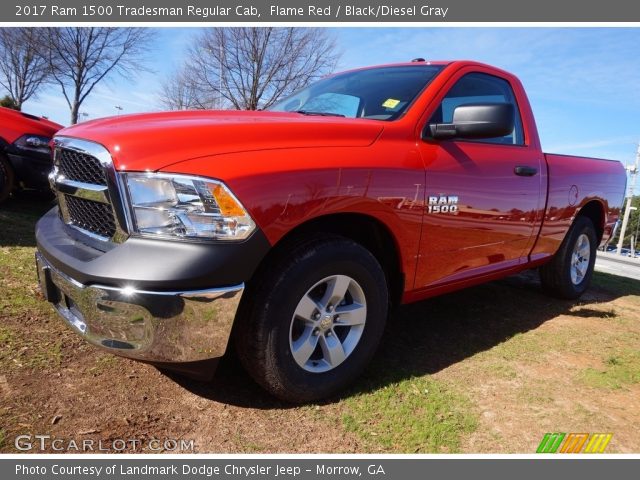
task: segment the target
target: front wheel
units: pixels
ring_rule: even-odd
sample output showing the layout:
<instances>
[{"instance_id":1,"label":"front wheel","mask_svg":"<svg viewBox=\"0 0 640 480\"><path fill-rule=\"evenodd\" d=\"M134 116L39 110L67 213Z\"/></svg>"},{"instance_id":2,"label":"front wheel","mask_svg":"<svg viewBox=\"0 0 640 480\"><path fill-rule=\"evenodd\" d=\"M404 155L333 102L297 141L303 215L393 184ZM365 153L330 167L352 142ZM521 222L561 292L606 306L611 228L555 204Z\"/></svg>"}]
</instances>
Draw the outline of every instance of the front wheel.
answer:
<instances>
[{"instance_id":1,"label":"front wheel","mask_svg":"<svg viewBox=\"0 0 640 480\"><path fill-rule=\"evenodd\" d=\"M238 354L245 368L258 383L278 398L295 403L316 401L333 395L350 384L364 369L374 354L383 332L388 309L388 294L384 272L373 255L360 245L348 239L333 236L301 243L285 256L281 256L256 279L257 287L248 292L250 304L243 309L235 335Z\"/></svg>"},{"instance_id":2,"label":"front wheel","mask_svg":"<svg viewBox=\"0 0 640 480\"><path fill-rule=\"evenodd\" d=\"M560 248L551 261L540 268L540 278L544 290L557 297L568 299L575 299L581 296L589 286L594 268L597 244L597 236L593 223L588 217L579 216L571 227Z\"/></svg>"}]
</instances>

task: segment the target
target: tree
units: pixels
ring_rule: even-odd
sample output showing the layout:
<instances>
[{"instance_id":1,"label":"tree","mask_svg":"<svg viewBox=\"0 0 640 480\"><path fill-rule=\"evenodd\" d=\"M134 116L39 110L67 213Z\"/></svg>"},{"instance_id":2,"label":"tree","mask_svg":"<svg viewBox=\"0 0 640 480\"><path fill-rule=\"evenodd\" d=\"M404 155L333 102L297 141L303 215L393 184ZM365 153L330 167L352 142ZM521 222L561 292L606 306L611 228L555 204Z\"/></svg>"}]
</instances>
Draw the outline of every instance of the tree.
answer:
<instances>
[{"instance_id":1,"label":"tree","mask_svg":"<svg viewBox=\"0 0 640 480\"><path fill-rule=\"evenodd\" d=\"M129 78L142 68L142 60L153 37L152 30L141 28L81 27L49 28L49 62L54 80L61 86L63 94L70 108L72 125L77 123L79 108L97 84L113 75Z\"/></svg>"},{"instance_id":2,"label":"tree","mask_svg":"<svg viewBox=\"0 0 640 480\"><path fill-rule=\"evenodd\" d=\"M17 110L21 110L23 103L35 95L40 87L49 80L51 74L46 53L46 45L44 41L46 28L20 27L18 28L0 28L0 85L6 89Z\"/></svg>"},{"instance_id":3,"label":"tree","mask_svg":"<svg viewBox=\"0 0 640 480\"><path fill-rule=\"evenodd\" d=\"M338 58L334 39L327 34L326 30L317 28L231 27L206 29L198 36L188 52L187 70L192 73L198 94L208 98L219 98L218 108L229 108L252 110L267 108L285 96L330 72L334 69Z\"/></svg>"},{"instance_id":4,"label":"tree","mask_svg":"<svg viewBox=\"0 0 640 480\"><path fill-rule=\"evenodd\" d=\"M174 72L162 85L159 95L160 104L163 109L170 110L205 109L213 109L217 103L217 99L212 97L207 97L204 92L200 92L196 84L185 69Z\"/></svg>"},{"instance_id":5,"label":"tree","mask_svg":"<svg viewBox=\"0 0 640 480\"><path fill-rule=\"evenodd\" d=\"M16 103L12 97L8 95L7 95L0 99L0 107L11 108L9 109L19 110L19 109Z\"/></svg>"}]
</instances>

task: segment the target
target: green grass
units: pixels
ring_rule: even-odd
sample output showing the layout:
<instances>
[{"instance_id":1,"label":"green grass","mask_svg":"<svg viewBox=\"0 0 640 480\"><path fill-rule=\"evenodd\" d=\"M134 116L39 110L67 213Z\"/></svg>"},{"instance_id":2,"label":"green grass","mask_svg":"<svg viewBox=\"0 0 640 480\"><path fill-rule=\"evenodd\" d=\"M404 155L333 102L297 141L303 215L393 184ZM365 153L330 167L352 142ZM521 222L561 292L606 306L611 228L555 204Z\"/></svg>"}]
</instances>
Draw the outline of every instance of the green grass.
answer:
<instances>
[{"instance_id":1,"label":"green grass","mask_svg":"<svg viewBox=\"0 0 640 480\"><path fill-rule=\"evenodd\" d=\"M40 345L30 344L31 350L26 356L22 363L25 367L33 369L56 369L60 367L62 360L62 341L60 339L48 344Z\"/></svg>"},{"instance_id":2,"label":"green grass","mask_svg":"<svg viewBox=\"0 0 640 480\"><path fill-rule=\"evenodd\" d=\"M616 295L640 296L640 281L601 272L594 272L592 279L592 285Z\"/></svg>"},{"instance_id":3,"label":"green grass","mask_svg":"<svg viewBox=\"0 0 640 480\"><path fill-rule=\"evenodd\" d=\"M246 440L242 435L237 433L233 435L233 440L236 445L241 449L243 453L248 454L259 453L264 450L264 447L254 442Z\"/></svg>"},{"instance_id":4,"label":"green grass","mask_svg":"<svg viewBox=\"0 0 640 480\"><path fill-rule=\"evenodd\" d=\"M8 319L0 328L0 366L6 370L13 368L46 369L59 367L62 357L62 340L58 338L39 338L43 322L54 315L52 308L43 298L39 291L34 257L35 247L34 224L52 205L50 201L43 199L32 192L25 192L3 205L0 211L0 220L2 227L0 234L0 270L4 272L2 295L0 299L0 316Z\"/></svg>"},{"instance_id":5,"label":"green grass","mask_svg":"<svg viewBox=\"0 0 640 480\"><path fill-rule=\"evenodd\" d=\"M51 202L38 197L34 193L24 194L7 202L0 210L0 224L2 228L0 232L0 270L5 272L3 280L3 294L0 300L0 314L8 316L23 316L31 313L43 313L49 311L50 307L42 299L38 292L37 278L34 259L35 245L34 226L37 220L52 206Z\"/></svg>"},{"instance_id":6,"label":"green grass","mask_svg":"<svg viewBox=\"0 0 640 480\"><path fill-rule=\"evenodd\" d=\"M502 359L497 359L492 363L490 362L486 364L486 369L491 372L491 375L503 379L508 380L512 380L518 378L518 374L515 368L507 362Z\"/></svg>"},{"instance_id":7,"label":"green grass","mask_svg":"<svg viewBox=\"0 0 640 480\"><path fill-rule=\"evenodd\" d=\"M17 194L4 203L0 211L0 217L3 227L12 226L9 228L3 228L0 235L0 245L7 245L5 244L28 246L35 246L35 240L34 233L35 223L48 211L55 205L55 201L51 198L39 193L31 191L24 191Z\"/></svg>"},{"instance_id":8,"label":"green grass","mask_svg":"<svg viewBox=\"0 0 640 480\"><path fill-rule=\"evenodd\" d=\"M112 367L118 363L118 359L115 355L109 354L104 354L95 359L95 365L89 369L89 372L94 375L99 375L107 371Z\"/></svg>"},{"instance_id":9,"label":"green grass","mask_svg":"<svg viewBox=\"0 0 640 480\"><path fill-rule=\"evenodd\" d=\"M538 361L545 350L544 339L536 337L546 336L535 332L527 332L525 333L517 333L507 340L495 346L487 353L492 356L503 360L510 361L522 359L526 359L532 361Z\"/></svg>"},{"instance_id":10,"label":"green grass","mask_svg":"<svg viewBox=\"0 0 640 480\"><path fill-rule=\"evenodd\" d=\"M347 431L354 432L368 444L386 451L411 453L440 452L455 452L459 450L461 436L474 430L477 425L475 415L471 414L468 400L454 393L437 381L428 377L416 377L388 384L371 392L357 394L344 400L343 407L342 424Z\"/></svg>"},{"instance_id":11,"label":"green grass","mask_svg":"<svg viewBox=\"0 0 640 480\"><path fill-rule=\"evenodd\" d=\"M534 330L522 333L517 333L507 340L482 353L489 359L500 359L501 363L517 361L528 363L538 363L547 361L546 355L551 351L580 351L588 348L593 339L585 339L576 328L568 326L560 330L549 331L539 330Z\"/></svg>"},{"instance_id":12,"label":"green grass","mask_svg":"<svg viewBox=\"0 0 640 480\"><path fill-rule=\"evenodd\" d=\"M617 355L609 356L604 362L604 368L589 368L580 373L582 379L587 385L598 388L615 389L619 389L625 386L640 383L640 351L627 351Z\"/></svg>"},{"instance_id":13,"label":"green grass","mask_svg":"<svg viewBox=\"0 0 640 480\"><path fill-rule=\"evenodd\" d=\"M0 300L0 313L5 316L18 317L34 314L44 314L50 311L50 306L43 299L39 292L36 273L33 248L25 247L0 247L0 269L12 272L4 278L3 296Z\"/></svg>"},{"instance_id":14,"label":"green grass","mask_svg":"<svg viewBox=\"0 0 640 480\"><path fill-rule=\"evenodd\" d=\"M62 359L62 339L57 339L44 341L35 337L31 338L25 337L7 327L0 327L0 371L7 371L14 368L46 369L56 368L60 366Z\"/></svg>"},{"instance_id":15,"label":"green grass","mask_svg":"<svg viewBox=\"0 0 640 480\"><path fill-rule=\"evenodd\" d=\"M15 368L22 368L42 370L53 369L57 368L61 365L62 359L62 339L58 339L44 342L34 338L25 338L14 334L7 329L1 329L0 334L0 364L1 370L6 371ZM10 339L4 343L1 338Z\"/></svg>"},{"instance_id":16,"label":"green grass","mask_svg":"<svg viewBox=\"0 0 640 480\"><path fill-rule=\"evenodd\" d=\"M519 403L532 406L537 406L538 408L551 405L554 401L554 397L549 392L547 388L548 386L542 381L537 381L532 379L528 379L524 382L517 389L515 397Z\"/></svg>"},{"instance_id":17,"label":"green grass","mask_svg":"<svg viewBox=\"0 0 640 480\"><path fill-rule=\"evenodd\" d=\"M26 315L45 314L51 311L51 307L44 301L39 289L34 257L35 251L34 247L28 246L8 246L2 245L0 249L0 270L7 272L3 279L3 294L0 300L0 314L13 317L22 317Z\"/></svg>"},{"instance_id":18,"label":"green grass","mask_svg":"<svg viewBox=\"0 0 640 480\"><path fill-rule=\"evenodd\" d=\"M15 342L15 336L12 330L8 328L4 327L0 327L0 362L1 370L6 371L10 365L9 364L11 357L10 352L14 351L13 350L13 346Z\"/></svg>"},{"instance_id":19,"label":"green grass","mask_svg":"<svg viewBox=\"0 0 640 480\"><path fill-rule=\"evenodd\" d=\"M6 440L6 435L4 429L0 428L0 450L1 452L4 446L5 446Z\"/></svg>"},{"instance_id":20,"label":"green grass","mask_svg":"<svg viewBox=\"0 0 640 480\"><path fill-rule=\"evenodd\" d=\"M14 340L14 336L13 331L5 327L0 326L0 347L3 347L3 349L9 349Z\"/></svg>"}]
</instances>

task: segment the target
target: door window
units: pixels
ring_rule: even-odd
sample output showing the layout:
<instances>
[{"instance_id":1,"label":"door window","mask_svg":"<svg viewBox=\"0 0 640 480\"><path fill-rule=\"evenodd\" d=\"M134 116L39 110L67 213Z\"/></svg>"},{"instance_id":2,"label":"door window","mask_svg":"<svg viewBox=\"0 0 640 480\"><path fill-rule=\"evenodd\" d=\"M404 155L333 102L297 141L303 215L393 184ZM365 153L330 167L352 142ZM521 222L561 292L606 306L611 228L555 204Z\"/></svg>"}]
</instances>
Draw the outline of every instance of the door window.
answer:
<instances>
[{"instance_id":1,"label":"door window","mask_svg":"<svg viewBox=\"0 0 640 480\"><path fill-rule=\"evenodd\" d=\"M481 73L470 73L461 78L449 91L432 117L429 123L451 123L453 119L453 112L456 107L462 105L485 103L509 103L513 105L516 116L514 130L506 136L479 140L473 140L479 142L512 145L524 145L524 137L521 119L513 91L509 83L505 80L494 76Z\"/></svg>"}]
</instances>

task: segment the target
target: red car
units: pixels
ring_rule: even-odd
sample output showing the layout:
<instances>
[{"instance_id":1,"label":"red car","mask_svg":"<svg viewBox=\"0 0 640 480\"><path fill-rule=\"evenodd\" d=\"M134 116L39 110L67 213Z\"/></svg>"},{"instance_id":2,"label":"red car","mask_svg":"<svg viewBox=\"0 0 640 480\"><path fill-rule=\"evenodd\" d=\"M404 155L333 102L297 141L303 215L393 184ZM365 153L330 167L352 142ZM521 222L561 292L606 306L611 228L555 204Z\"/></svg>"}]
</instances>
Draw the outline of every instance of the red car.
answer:
<instances>
[{"instance_id":1,"label":"red car","mask_svg":"<svg viewBox=\"0 0 640 480\"><path fill-rule=\"evenodd\" d=\"M49 144L54 134L63 127L60 125L43 118L6 108L0 106L0 202L4 201L16 187L30 188L45 190L49 190L48 175L52 168L51 151Z\"/></svg>"},{"instance_id":2,"label":"red car","mask_svg":"<svg viewBox=\"0 0 640 480\"><path fill-rule=\"evenodd\" d=\"M42 289L70 327L93 344L120 355L192 373L206 365L210 374L232 338L242 362L256 381L277 397L294 402L307 402L333 395L351 383L368 364L383 334L389 307L430 297L538 267L544 289L561 298L577 298L590 286L597 246L608 239L620 213L627 178L620 162L542 153L530 104L516 76L478 62L414 62L352 70L321 80L264 111L189 111L136 115L92 121L63 130L55 137L55 169L51 177L60 204L37 223L37 263Z\"/></svg>"}]
</instances>

